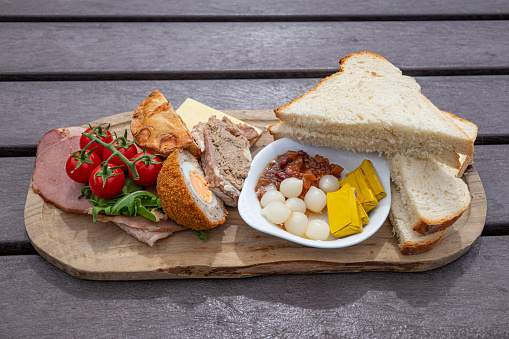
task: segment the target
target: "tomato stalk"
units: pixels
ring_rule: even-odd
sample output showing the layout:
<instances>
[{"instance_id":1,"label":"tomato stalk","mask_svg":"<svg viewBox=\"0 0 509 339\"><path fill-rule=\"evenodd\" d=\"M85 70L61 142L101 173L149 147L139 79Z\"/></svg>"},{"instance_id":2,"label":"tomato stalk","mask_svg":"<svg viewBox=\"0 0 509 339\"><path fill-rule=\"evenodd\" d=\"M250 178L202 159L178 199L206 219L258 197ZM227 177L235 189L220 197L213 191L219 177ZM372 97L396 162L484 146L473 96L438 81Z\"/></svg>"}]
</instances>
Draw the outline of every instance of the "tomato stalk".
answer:
<instances>
[{"instance_id":1,"label":"tomato stalk","mask_svg":"<svg viewBox=\"0 0 509 339\"><path fill-rule=\"evenodd\" d=\"M85 149L77 154L79 154L78 156L75 152L72 156L74 159L78 160L78 162L75 168L76 169L77 169L84 163L93 163L93 162L90 158L91 154L94 152L95 148L95 147L88 152L86 152L86 149Z\"/></svg>"},{"instance_id":2,"label":"tomato stalk","mask_svg":"<svg viewBox=\"0 0 509 339\"><path fill-rule=\"evenodd\" d=\"M120 137L114 140L110 143L106 143L94 135L96 129L101 129L101 127L97 126L88 133L83 132L82 134L92 140L82 149L85 150L94 142L106 148L112 152L112 155L105 161L106 165L112 157L116 156L126 164L133 174L133 175L137 180L139 177L135 167L135 163L131 161L127 158L111 144L115 141L123 139L123 137ZM103 172L104 167L101 167L101 172ZM126 139L122 140L126 142Z\"/></svg>"},{"instance_id":3,"label":"tomato stalk","mask_svg":"<svg viewBox=\"0 0 509 339\"><path fill-rule=\"evenodd\" d=\"M105 187L107 179L114 176L118 175L123 174L122 172L118 173L114 173L113 170L114 170L121 167L120 166L110 167L108 165L108 161L115 155L112 155L107 161L103 162L100 166L101 169L95 175L95 177L100 176L102 179L103 184L103 188Z\"/></svg>"},{"instance_id":4,"label":"tomato stalk","mask_svg":"<svg viewBox=\"0 0 509 339\"><path fill-rule=\"evenodd\" d=\"M83 149L83 153L85 153L87 148L94 143L98 144L104 147L112 152L112 154L105 162L105 167L101 167L101 171L104 181L109 177L106 173L108 170L107 163L115 156L124 162L131 172L134 180L139 180L139 175L136 169L135 163L138 161L144 161L146 164L151 163L160 163L153 160L156 155L150 155L146 154L141 157L131 161L131 160L124 156L113 144L116 140L121 147L127 146L128 147L134 143L136 139L131 142L127 142L127 130L123 137L118 137L110 143L106 143L98 138L102 135L99 135L102 131L101 124L91 130L89 133L83 132L82 135L86 136L91 140ZM96 133L99 137L95 135Z\"/></svg>"}]
</instances>

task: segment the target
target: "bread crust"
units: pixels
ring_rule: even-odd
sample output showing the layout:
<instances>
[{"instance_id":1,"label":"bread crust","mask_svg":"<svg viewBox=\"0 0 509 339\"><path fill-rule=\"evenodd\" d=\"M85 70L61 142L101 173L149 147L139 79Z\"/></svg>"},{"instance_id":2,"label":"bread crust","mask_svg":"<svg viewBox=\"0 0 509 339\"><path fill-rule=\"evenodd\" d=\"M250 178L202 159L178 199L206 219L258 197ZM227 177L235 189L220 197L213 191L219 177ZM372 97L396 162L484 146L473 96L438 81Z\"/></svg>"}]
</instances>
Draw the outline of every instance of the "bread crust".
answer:
<instances>
[{"instance_id":1,"label":"bread crust","mask_svg":"<svg viewBox=\"0 0 509 339\"><path fill-rule=\"evenodd\" d=\"M391 211L389 213L389 219L393 227L393 233L398 237L398 243L400 251L403 255L412 255L421 254L429 251L435 247L447 233L447 229L435 233L434 236L426 240L412 241L403 241L396 230L395 221L395 217L391 207ZM416 227L415 226L409 228Z\"/></svg>"},{"instance_id":2,"label":"bread crust","mask_svg":"<svg viewBox=\"0 0 509 339\"><path fill-rule=\"evenodd\" d=\"M466 208L458 214L447 219L443 219L437 222L431 222L425 219L421 220L418 224L414 225L412 229L417 232L423 235L427 235L433 233L443 231L445 230L455 223L461 216L468 207L467 205Z\"/></svg>"},{"instance_id":3,"label":"bread crust","mask_svg":"<svg viewBox=\"0 0 509 339\"><path fill-rule=\"evenodd\" d=\"M417 243L408 241L404 243L400 244L400 252L404 255L412 255L421 254L429 251L435 247L441 240L445 236L446 232L444 231L441 233L437 234L437 237L427 241L422 241Z\"/></svg>"},{"instance_id":4,"label":"bread crust","mask_svg":"<svg viewBox=\"0 0 509 339\"><path fill-rule=\"evenodd\" d=\"M452 122L459 122L469 126L474 130L475 130L471 135L464 130L465 133L475 141L478 131L478 126L472 122L461 118L457 116L452 113L448 112L442 110L442 114L443 113L454 121ZM460 159L461 165L457 175L458 178L461 178L469 164L473 163L473 155L474 149L471 155L463 155L466 159ZM457 126L460 127L462 130L461 126Z\"/></svg>"}]
</instances>

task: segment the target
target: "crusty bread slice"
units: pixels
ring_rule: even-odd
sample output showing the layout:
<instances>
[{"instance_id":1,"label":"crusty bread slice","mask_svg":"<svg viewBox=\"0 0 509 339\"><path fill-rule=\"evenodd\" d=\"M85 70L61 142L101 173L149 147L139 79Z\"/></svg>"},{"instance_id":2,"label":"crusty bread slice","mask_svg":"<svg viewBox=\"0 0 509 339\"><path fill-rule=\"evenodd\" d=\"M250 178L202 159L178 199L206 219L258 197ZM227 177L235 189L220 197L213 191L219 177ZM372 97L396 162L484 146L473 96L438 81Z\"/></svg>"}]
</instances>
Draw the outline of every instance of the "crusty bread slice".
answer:
<instances>
[{"instance_id":1,"label":"crusty bread slice","mask_svg":"<svg viewBox=\"0 0 509 339\"><path fill-rule=\"evenodd\" d=\"M375 140L369 137L363 136L347 137L323 132L320 125L308 127L307 128L282 121L278 121L268 129L275 139L286 137L296 140L302 143L335 148L353 149L357 144L365 144L365 152L376 152L380 144L384 147L390 147L388 140ZM478 129L477 125L469 121L460 118L449 112L441 112L459 127L471 138L475 140L477 135ZM461 177L469 164L473 162L473 154L467 155L463 154L459 154L460 169L457 172L457 177Z\"/></svg>"},{"instance_id":2,"label":"crusty bread slice","mask_svg":"<svg viewBox=\"0 0 509 339\"><path fill-rule=\"evenodd\" d=\"M387 163L391 171L391 177L402 197L409 213L408 224L415 231L422 234L428 234L445 230L457 220L469 206L471 198L467 185L460 178L466 168L472 161L472 156L460 155L461 166L459 170L449 167L434 160L425 161L411 157L396 155L387 155ZM443 111L441 112L462 129L470 137L475 140L478 132L477 126L471 122L460 118L451 113Z\"/></svg>"},{"instance_id":3,"label":"crusty bread slice","mask_svg":"<svg viewBox=\"0 0 509 339\"><path fill-rule=\"evenodd\" d=\"M389 218L393 227L393 231L397 236L399 244L400 252L405 255L411 255L424 253L430 250L440 242L447 232L447 229L427 235L423 235L413 230L415 219L411 214L408 208L404 203L398 186L391 182L391 209L389 213Z\"/></svg>"},{"instance_id":4,"label":"crusty bread slice","mask_svg":"<svg viewBox=\"0 0 509 339\"><path fill-rule=\"evenodd\" d=\"M443 115L440 110L421 94L420 87L413 78L402 75L401 71L379 55L368 52L359 52L348 56L341 60L340 71L324 79L315 87L298 98L275 110L276 116L281 120L294 126L313 129L318 132L336 135L335 146L355 151L376 151L384 153L398 153L406 155L418 155L424 158L435 159L459 169L458 153L470 156L473 152L473 141L462 130ZM277 138L286 136L277 125L269 127L269 132ZM355 138L360 138L359 142L355 143Z\"/></svg>"},{"instance_id":5,"label":"crusty bread slice","mask_svg":"<svg viewBox=\"0 0 509 339\"><path fill-rule=\"evenodd\" d=\"M462 179L456 177L457 170L451 168L434 160L430 160L393 154L386 157L387 163L391 173L391 179L398 187L404 204L409 213L412 230L422 234L428 234L444 230L454 223L470 205L471 197L468 187Z\"/></svg>"}]
</instances>

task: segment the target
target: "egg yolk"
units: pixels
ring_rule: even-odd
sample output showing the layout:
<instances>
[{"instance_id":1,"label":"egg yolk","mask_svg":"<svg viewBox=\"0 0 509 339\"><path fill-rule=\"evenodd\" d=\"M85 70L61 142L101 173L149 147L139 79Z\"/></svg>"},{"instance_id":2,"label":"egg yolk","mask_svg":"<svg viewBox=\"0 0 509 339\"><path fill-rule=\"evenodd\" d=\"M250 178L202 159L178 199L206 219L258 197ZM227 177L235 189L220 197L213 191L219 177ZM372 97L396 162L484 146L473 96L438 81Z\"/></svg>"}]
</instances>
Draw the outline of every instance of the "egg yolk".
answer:
<instances>
[{"instance_id":1,"label":"egg yolk","mask_svg":"<svg viewBox=\"0 0 509 339\"><path fill-rule=\"evenodd\" d=\"M195 170L191 170L190 175L191 183L196 191L199 195L201 199L210 204L213 200L213 194L204 178Z\"/></svg>"}]
</instances>

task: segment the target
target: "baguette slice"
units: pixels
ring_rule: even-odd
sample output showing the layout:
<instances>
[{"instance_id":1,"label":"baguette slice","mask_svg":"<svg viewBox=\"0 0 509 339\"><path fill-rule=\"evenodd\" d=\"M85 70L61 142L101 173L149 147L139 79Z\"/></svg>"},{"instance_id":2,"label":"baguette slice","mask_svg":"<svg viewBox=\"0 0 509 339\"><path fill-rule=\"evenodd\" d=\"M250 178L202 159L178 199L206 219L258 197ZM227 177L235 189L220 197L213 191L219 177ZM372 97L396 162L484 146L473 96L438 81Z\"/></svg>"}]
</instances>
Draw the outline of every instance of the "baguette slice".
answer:
<instances>
[{"instance_id":1,"label":"baguette slice","mask_svg":"<svg viewBox=\"0 0 509 339\"><path fill-rule=\"evenodd\" d=\"M473 140L448 118L421 93L420 87L413 78L402 75L401 71L379 55L367 51L349 55L340 61L340 71L324 79L315 87L298 98L275 110L276 116L283 122L309 129L319 133L327 133L335 136L334 147L363 152L398 153L409 155L419 154L422 158L435 159L458 169L460 164L458 153L471 156L473 152ZM288 136L281 132L280 123L269 127L269 132L276 138ZM354 138L360 138L357 143Z\"/></svg>"}]
</instances>

